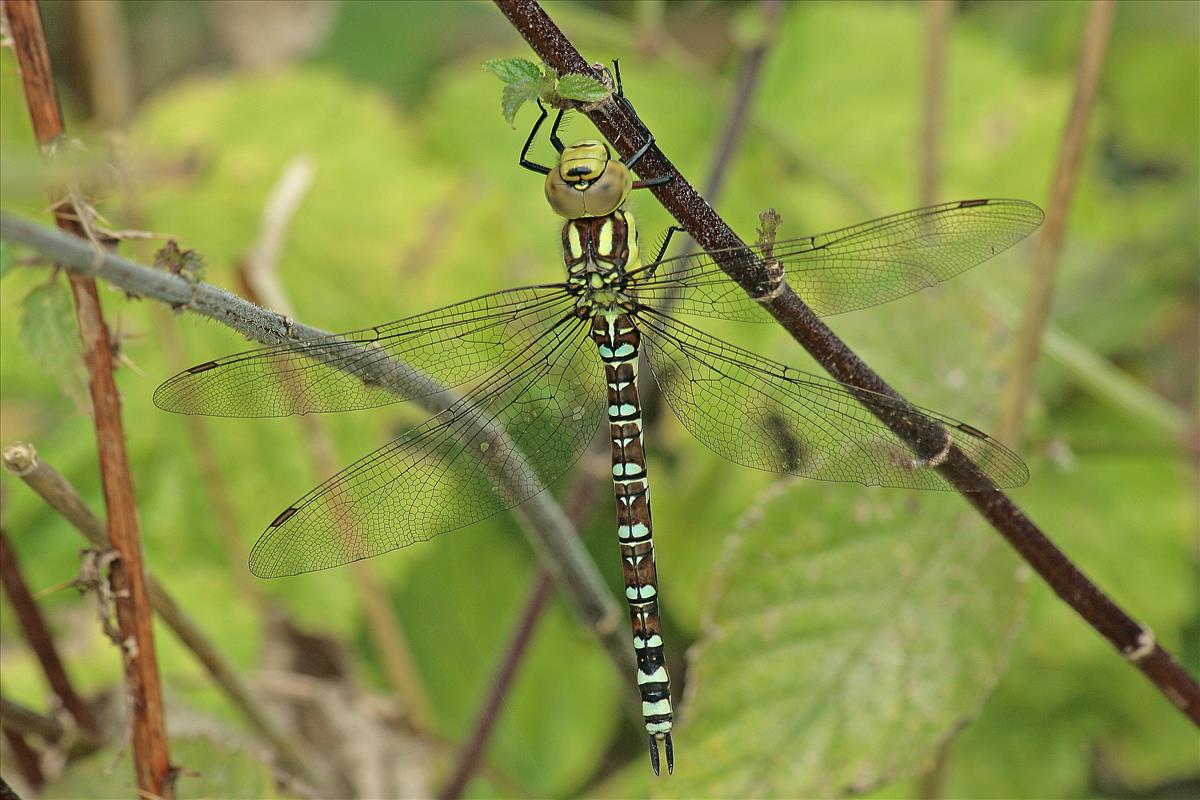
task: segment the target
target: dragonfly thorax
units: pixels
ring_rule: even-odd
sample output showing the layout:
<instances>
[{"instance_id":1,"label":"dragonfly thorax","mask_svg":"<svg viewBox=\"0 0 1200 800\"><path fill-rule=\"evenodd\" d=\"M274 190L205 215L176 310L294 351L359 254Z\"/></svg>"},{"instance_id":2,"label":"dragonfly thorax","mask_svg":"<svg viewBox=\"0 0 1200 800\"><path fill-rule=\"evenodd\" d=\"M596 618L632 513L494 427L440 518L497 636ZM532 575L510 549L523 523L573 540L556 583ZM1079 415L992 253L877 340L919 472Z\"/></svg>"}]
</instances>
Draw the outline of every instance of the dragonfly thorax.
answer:
<instances>
[{"instance_id":1,"label":"dragonfly thorax","mask_svg":"<svg viewBox=\"0 0 1200 800\"><path fill-rule=\"evenodd\" d=\"M617 210L624 202L632 188L632 176L624 164L612 157L607 145L595 140L582 140L563 149L556 166L547 173L545 184L545 194L548 202L556 213L568 219L575 219L606 216Z\"/></svg>"},{"instance_id":2,"label":"dragonfly thorax","mask_svg":"<svg viewBox=\"0 0 1200 800\"><path fill-rule=\"evenodd\" d=\"M563 244L564 260L568 275L567 284L569 291L576 296L576 309L582 315L629 312L633 306L626 291L629 272L640 265L636 226L633 215L619 209L608 215L568 220L563 227Z\"/></svg>"}]
</instances>

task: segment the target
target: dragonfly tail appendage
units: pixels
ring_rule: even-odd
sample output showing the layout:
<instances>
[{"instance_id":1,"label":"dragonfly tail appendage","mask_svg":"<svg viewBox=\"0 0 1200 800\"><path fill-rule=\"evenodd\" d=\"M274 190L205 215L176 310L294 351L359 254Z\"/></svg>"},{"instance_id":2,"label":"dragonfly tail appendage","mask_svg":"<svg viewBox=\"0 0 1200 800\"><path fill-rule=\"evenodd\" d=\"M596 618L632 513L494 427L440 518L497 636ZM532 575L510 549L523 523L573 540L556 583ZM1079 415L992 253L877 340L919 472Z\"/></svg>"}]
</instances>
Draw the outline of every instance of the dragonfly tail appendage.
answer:
<instances>
[{"instance_id":1,"label":"dragonfly tail appendage","mask_svg":"<svg viewBox=\"0 0 1200 800\"><path fill-rule=\"evenodd\" d=\"M659 748L660 740L663 744L667 770L669 775L673 773L673 751L671 733L649 735L649 751L652 768L656 776L661 775L661 770Z\"/></svg>"}]
</instances>

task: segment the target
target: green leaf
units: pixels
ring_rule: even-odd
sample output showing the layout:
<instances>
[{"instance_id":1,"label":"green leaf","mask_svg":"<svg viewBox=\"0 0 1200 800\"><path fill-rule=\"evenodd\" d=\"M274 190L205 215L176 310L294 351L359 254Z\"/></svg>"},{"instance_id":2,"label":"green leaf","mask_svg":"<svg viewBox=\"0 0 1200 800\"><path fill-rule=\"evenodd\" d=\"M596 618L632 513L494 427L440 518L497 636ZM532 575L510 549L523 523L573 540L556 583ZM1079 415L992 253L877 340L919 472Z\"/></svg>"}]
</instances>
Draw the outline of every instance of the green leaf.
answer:
<instances>
[{"instance_id":1,"label":"green leaf","mask_svg":"<svg viewBox=\"0 0 1200 800\"><path fill-rule=\"evenodd\" d=\"M610 95L610 90L602 83L586 75L572 73L561 77L557 83L557 92L564 98L590 103L601 101Z\"/></svg>"},{"instance_id":2,"label":"green leaf","mask_svg":"<svg viewBox=\"0 0 1200 800\"><path fill-rule=\"evenodd\" d=\"M502 111L505 119L510 127L515 127L515 116L521 105L546 94L553 85L553 78L538 65L530 61L522 59L494 59L484 62L484 68L498 77L506 84L502 96Z\"/></svg>"},{"instance_id":3,"label":"green leaf","mask_svg":"<svg viewBox=\"0 0 1200 800\"><path fill-rule=\"evenodd\" d=\"M58 380L66 394L78 402L82 402L85 379L81 356L82 349L75 323L73 305L70 293L63 281L57 279L35 286L22 301L23 312L20 339L36 363Z\"/></svg>"},{"instance_id":4,"label":"green leaf","mask_svg":"<svg viewBox=\"0 0 1200 800\"><path fill-rule=\"evenodd\" d=\"M504 117L510 127L515 127L515 116L521 105L528 101L536 100L539 94L537 84L531 83L513 84L505 86L502 95L502 109Z\"/></svg>"},{"instance_id":5,"label":"green leaf","mask_svg":"<svg viewBox=\"0 0 1200 800\"><path fill-rule=\"evenodd\" d=\"M221 741L206 735L194 735L171 739L170 746L172 763L184 769L176 785L176 796L183 800L187 798L278 798L272 768L232 741ZM43 796L47 798L123 798L137 795L130 754L127 748L118 763L114 763L113 752L101 751L84 760L71 764L62 775L46 788Z\"/></svg>"},{"instance_id":6,"label":"green leaf","mask_svg":"<svg viewBox=\"0 0 1200 800\"><path fill-rule=\"evenodd\" d=\"M767 499L733 543L711 614L712 622L691 663L695 704L689 709L698 775L718 794L758 794L823 796L873 786L921 767L944 739L978 711L1006 662L1009 645L1024 606L1011 555L968 513L942 498L923 499L903 517L893 517L895 507L878 495L861 501L852 513L827 491L796 485Z\"/></svg>"},{"instance_id":7,"label":"green leaf","mask_svg":"<svg viewBox=\"0 0 1200 800\"><path fill-rule=\"evenodd\" d=\"M702 639L690 653L686 713L675 737L679 761L672 783L657 782L660 796L827 797L864 790L923 768L943 741L977 713L1002 671L1025 604L1013 557L1002 542L950 497L920 497L907 506L892 503L888 492L868 492L851 505L842 491L788 481L767 490L731 539L718 573Z\"/></svg>"},{"instance_id":8,"label":"green leaf","mask_svg":"<svg viewBox=\"0 0 1200 800\"><path fill-rule=\"evenodd\" d=\"M12 245L6 241L0 240L0 279L8 274L14 266L15 261Z\"/></svg>"},{"instance_id":9,"label":"green leaf","mask_svg":"<svg viewBox=\"0 0 1200 800\"><path fill-rule=\"evenodd\" d=\"M525 59L492 59L483 63L483 67L505 83L510 85L528 82L535 82L542 78L544 73L542 68L537 64Z\"/></svg>"}]
</instances>

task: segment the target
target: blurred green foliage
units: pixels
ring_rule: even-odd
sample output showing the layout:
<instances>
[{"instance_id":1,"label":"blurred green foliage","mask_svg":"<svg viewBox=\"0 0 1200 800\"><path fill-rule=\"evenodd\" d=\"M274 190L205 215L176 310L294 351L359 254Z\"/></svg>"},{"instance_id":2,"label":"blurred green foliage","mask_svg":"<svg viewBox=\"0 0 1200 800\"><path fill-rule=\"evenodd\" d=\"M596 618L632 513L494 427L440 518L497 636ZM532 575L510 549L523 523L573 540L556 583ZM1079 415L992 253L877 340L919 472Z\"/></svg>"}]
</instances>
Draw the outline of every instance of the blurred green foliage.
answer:
<instances>
[{"instance_id":1,"label":"blurred green foliage","mask_svg":"<svg viewBox=\"0 0 1200 800\"><path fill-rule=\"evenodd\" d=\"M561 599L541 625L486 757L496 772L471 784L475 796L535 795L826 796L852 789L908 798L944 743L940 793L954 797L1085 797L1138 794L1197 775L1195 731L1144 678L1052 595L957 498L788 481L731 466L691 439L666 410L648 434L667 646L680 713L675 777L650 781L641 730L624 713L627 685ZM499 86L480 63L530 54L489 4L346 2L307 58L264 73L238 69L206 38L214 23L188 4L125 3L143 96L119 152L131 188L107 191L97 204L115 227L150 229L204 255L207 281L237 289L236 267L257 238L265 199L288 162L312 158L317 174L290 228L279 268L300 320L334 330L391 320L492 290L558 279L558 226L536 179L515 165L533 109L522 108L511 132L498 112ZM1081 184L1070 217L1053 324L1143 396L1166 400L1194 420L1200 208L1197 5L1133 2L1119 6ZM819 3L786 7L717 211L749 238L766 206L780 210L783 237L815 233L915 205L923 33L920 5ZM1196 672L1200 663L1195 472L1176 427L1094 390L1084 362L1046 358L1038 374L1039 402L1024 452L1034 477L1014 496L1074 559ZM234 579L246 550L275 513L317 481L294 420L206 420L237 520L240 553L223 542L186 423L151 406L153 387L185 365L247 347L221 326L105 291L106 312L130 367L119 374L149 565L247 673L260 663L264 619ZM1044 204L1068 106L1086 5L970 3L955 14L947 54L942 199L1011 195ZM507 514L374 562L404 625L443 738L459 743L469 728L536 570L536 558ZM752 30L757 7L739 4L550 4L546 8L589 60L622 59L626 90L663 149L695 184L704 181L729 106L738 54L727 29ZM835 330L912 400L989 428L1003 388L1010 331L996 305L1023 303L1029 249L1026 245L922 295L832 321ZM44 269L7 268L0 289L0 416L3 444L27 439L102 511L91 427L63 370L65 283ZM387 691L349 569L260 585L304 625L352 642L360 681ZM76 534L8 475L5 524L34 588L69 582L78 566ZM89 691L117 682L120 665L78 598L60 591L44 599L74 678ZM0 54L0 151L5 159L4 206L46 219L43 194L9 178L36 165L12 55ZM195 707L237 728L242 722L174 638L157 629L169 706ZM412 407L324 417L345 464L422 418ZM3 604L3 693L42 708L47 691ZM776 359L811 369L811 362L775 327L706 324L706 329ZM597 501L581 532L615 594L621 591L610 504ZM63 89L72 130L99 153L111 147L90 121L82 82L67 69ZM648 194L630 203L648 237L671 222ZM46 7L56 58L70 47L65 4ZM130 242L124 252L150 264L157 244ZM174 758L204 772L203 743ZM569 136L591 132L587 119L574 118ZM244 788L254 765L225 785ZM4 248L5 265L29 254Z\"/></svg>"}]
</instances>

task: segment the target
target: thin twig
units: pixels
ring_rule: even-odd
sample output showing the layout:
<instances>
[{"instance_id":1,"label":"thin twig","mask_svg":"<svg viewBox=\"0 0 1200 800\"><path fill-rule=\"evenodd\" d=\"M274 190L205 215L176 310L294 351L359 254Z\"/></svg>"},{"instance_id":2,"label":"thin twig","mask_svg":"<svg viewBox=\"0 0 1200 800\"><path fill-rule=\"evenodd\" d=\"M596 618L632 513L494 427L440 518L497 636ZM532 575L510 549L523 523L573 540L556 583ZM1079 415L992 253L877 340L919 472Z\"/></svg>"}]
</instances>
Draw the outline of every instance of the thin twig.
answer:
<instances>
[{"instance_id":1,"label":"thin twig","mask_svg":"<svg viewBox=\"0 0 1200 800\"><path fill-rule=\"evenodd\" d=\"M918 206L924 207L936 203L940 180L940 138L943 114L944 96L944 68L947 34L954 8L951 0L928 0L924 3L925 33L920 145L918 158L919 172Z\"/></svg>"},{"instance_id":2,"label":"thin twig","mask_svg":"<svg viewBox=\"0 0 1200 800\"><path fill-rule=\"evenodd\" d=\"M1083 574L1001 490L971 491L960 488L961 496L984 517L1073 609L1142 671L1189 718L1200 727L1200 686L1155 640L1152 633L1128 615ZM936 428L911 424L916 417L902 410L906 401L834 334L789 287L762 306L839 382L900 401L901 409L891 412L861 395L864 405L903 441L920 450L919 441L941 441ZM766 265L746 257L748 248L656 147L651 147L637 167L642 177L674 176L671 181L652 190L671 214L709 252L739 253L742 257L717 259L728 275L755 298L772 285ZM599 76L534 0L493 0L544 63L561 74L582 73L599 80ZM633 153L643 140L643 130L620 103L606 103L587 113L594 124L624 158ZM983 481L983 472L959 448L951 448L939 471L955 487L975 487Z\"/></svg>"},{"instance_id":3,"label":"thin twig","mask_svg":"<svg viewBox=\"0 0 1200 800\"><path fill-rule=\"evenodd\" d=\"M82 732L92 738L98 733L95 720L87 704L75 690L59 657L53 637L24 579L15 553L5 531L0 526L0 580L31 648L34 652L52 689Z\"/></svg>"},{"instance_id":4,"label":"thin twig","mask_svg":"<svg viewBox=\"0 0 1200 800\"><path fill-rule=\"evenodd\" d=\"M941 133L945 95L944 69L948 32L954 7L950 0L924 0L925 31L921 115L921 128L918 157L918 207L930 206L937 202L941 176ZM931 762L917 779L917 795L922 800L934 800L940 796L947 766L958 734L952 733L939 744Z\"/></svg>"},{"instance_id":5,"label":"thin twig","mask_svg":"<svg viewBox=\"0 0 1200 800\"><path fill-rule=\"evenodd\" d=\"M1037 243L1031 268L1031 278L1022 322L1016 335L1013 369L1007 389L1005 406L998 429L998 437L1004 442L1017 443L1023 435L1029 407L1033 399L1035 371L1039 360L1042 338L1050 316L1067 220L1086 151L1087 135L1115 10L1113 0L1093 0L1084 32L1080 62L1077 70L1075 90L1055 169L1045 224Z\"/></svg>"},{"instance_id":6,"label":"thin twig","mask_svg":"<svg viewBox=\"0 0 1200 800\"><path fill-rule=\"evenodd\" d=\"M0 720L5 728L10 728L24 735L34 735L49 744L58 744L67 737L67 729L59 720L28 708L4 696L0 696Z\"/></svg>"},{"instance_id":7,"label":"thin twig","mask_svg":"<svg viewBox=\"0 0 1200 800\"><path fill-rule=\"evenodd\" d=\"M133 759L137 783L142 792L169 799L175 795L163 712L161 684L154 645L151 610L147 591L136 503L125 442L119 395L115 384L112 342L101 310L96 284L92 279L72 273L70 281L88 374L99 465L108 517L109 539L121 558L113 562L110 575L123 642L127 643L124 661L127 692L132 701ZM26 100L36 138L44 155L51 157L66 135L37 0L8 0L5 7L24 86ZM58 227L79 235L90 232L54 197ZM70 204L80 214L85 210L78 201Z\"/></svg>"},{"instance_id":8,"label":"thin twig","mask_svg":"<svg viewBox=\"0 0 1200 800\"><path fill-rule=\"evenodd\" d=\"M294 310L279 274L280 255L292 220L315 175L315 165L308 157L297 157L289 163L271 193L265 206L258 240L239 273L248 299L287 316L293 316ZM357 561L350 565L355 574L354 586L362 602L376 649L381 654L389 681L401 698L412 725L418 731L431 729L433 720L432 710L401 623L390 602L377 572L370 561ZM315 415L303 415L299 419L316 480L324 480L336 472L336 447L322 420Z\"/></svg>"},{"instance_id":9,"label":"thin twig","mask_svg":"<svg viewBox=\"0 0 1200 800\"><path fill-rule=\"evenodd\" d=\"M88 86L88 98L94 115L101 125L110 128L119 127L128 121L134 108L134 75L128 30L124 22L121 4L115 0L89 0L73 4L77 18L81 53L85 61Z\"/></svg>"},{"instance_id":10,"label":"thin twig","mask_svg":"<svg viewBox=\"0 0 1200 800\"><path fill-rule=\"evenodd\" d=\"M745 49L720 139L712 157L707 180L703 188L704 195L711 204L715 204L722 191L730 164L744 134L750 117L749 111L759 88L761 72L766 56L773 45L779 26L779 20L785 8L783 0L761 0L760 7L762 36Z\"/></svg>"},{"instance_id":11,"label":"thin twig","mask_svg":"<svg viewBox=\"0 0 1200 800\"><path fill-rule=\"evenodd\" d=\"M722 191L729 168L751 117L750 110L759 86L763 63L774 41L784 7L780 0L762 0L760 7L763 35L745 50L730 100L729 109L725 116L725 124L714 152L702 193L710 205L716 205ZM661 396L656 381L647 380L639 387L645 419L652 425L663 417L661 410ZM662 310L669 313L675 298L668 297L663 301ZM695 251L695 243L690 240L680 255L686 255Z\"/></svg>"},{"instance_id":12,"label":"thin twig","mask_svg":"<svg viewBox=\"0 0 1200 800\"><path fill-rule=\"evenodd\" d=\"M45 782L45 776L41 766L39 754L26 740L20 732L6 725L0 725L4 739L8 746L11 759L16 763L17 769L31 789L39 792Z\"/></svg>"},{"instance_id":13,"label":"thin twig","mask_svg":"<svg viewBox=\"0 0 1200 800\"><path fill-rule=\"evenodd\" d=\"M253 729L274 748L285 768L304 779L325 795L333 791L328 783L321 780L311 765L316 761L311 755L302 753L258 699L257 695L242 679L238 668L227 660L216 645L151 574L147 580L151 604L158 615L193 654ZM109 542L102 520L95 516L75 488L37 453L31 445L17 444L3 449L3 464L8 471L20 478L52 508L81 533L95 548L108 548Z\"/></svg>"},{"instance_id":14,"label":"thin twig","mask_svg":"<svg viewBox=\"0 0 1200 800\"><path fill-rule=\"evenodd\" d=\"M485 700L458 755L453 775L438 796L443 800L456 800L461 797L468 783L480 764L484 750L499 718L501 709L542 617L554 590L553 576L543 568L539 568L533 582L531 591L517 617L518 621L507 644Z\"/></svg>"},{"instance_id":15,"label":"thin twig","mask_svg":"<svg viewBox=\"0 0 1200 800\"><path fill-rule=\"evenodd\" d=\"M1155 427L1175 439L1182 439L1194 423L1186 412L1167 400L1079 340L1053 324L1048 324L1044 331L1041 343L1047 357L1063 366L1069 373L1074 383L1092 394L1094 398ZM990 281L982 280L982 285L988 290L983 293L988 311L997 319L1010 328L1015 328L1020 321L1021 313L1017 306L1004 298L999 290L992 289Z\"/></svg>"},{"instance_id":16,"label":"thin twig","mask_svg":"<svg viewBox=\"0 0 1200 800\"><path fill-rule=\"evenodd\" d=\"M460 751L454 772L439 796L440 800L456 800L461 797L470 779L481 765L483 753L499 719L501 709L531 643L535 632L548 607L554 586L553 575L543 567L537 572L524 606L520 612L484 702L476 716L472 729ZM582 524L594 500L597 481L592 476L583 474L575 482L568 507L568 515L577 530Z\"/></svg>"}]
</instances>

